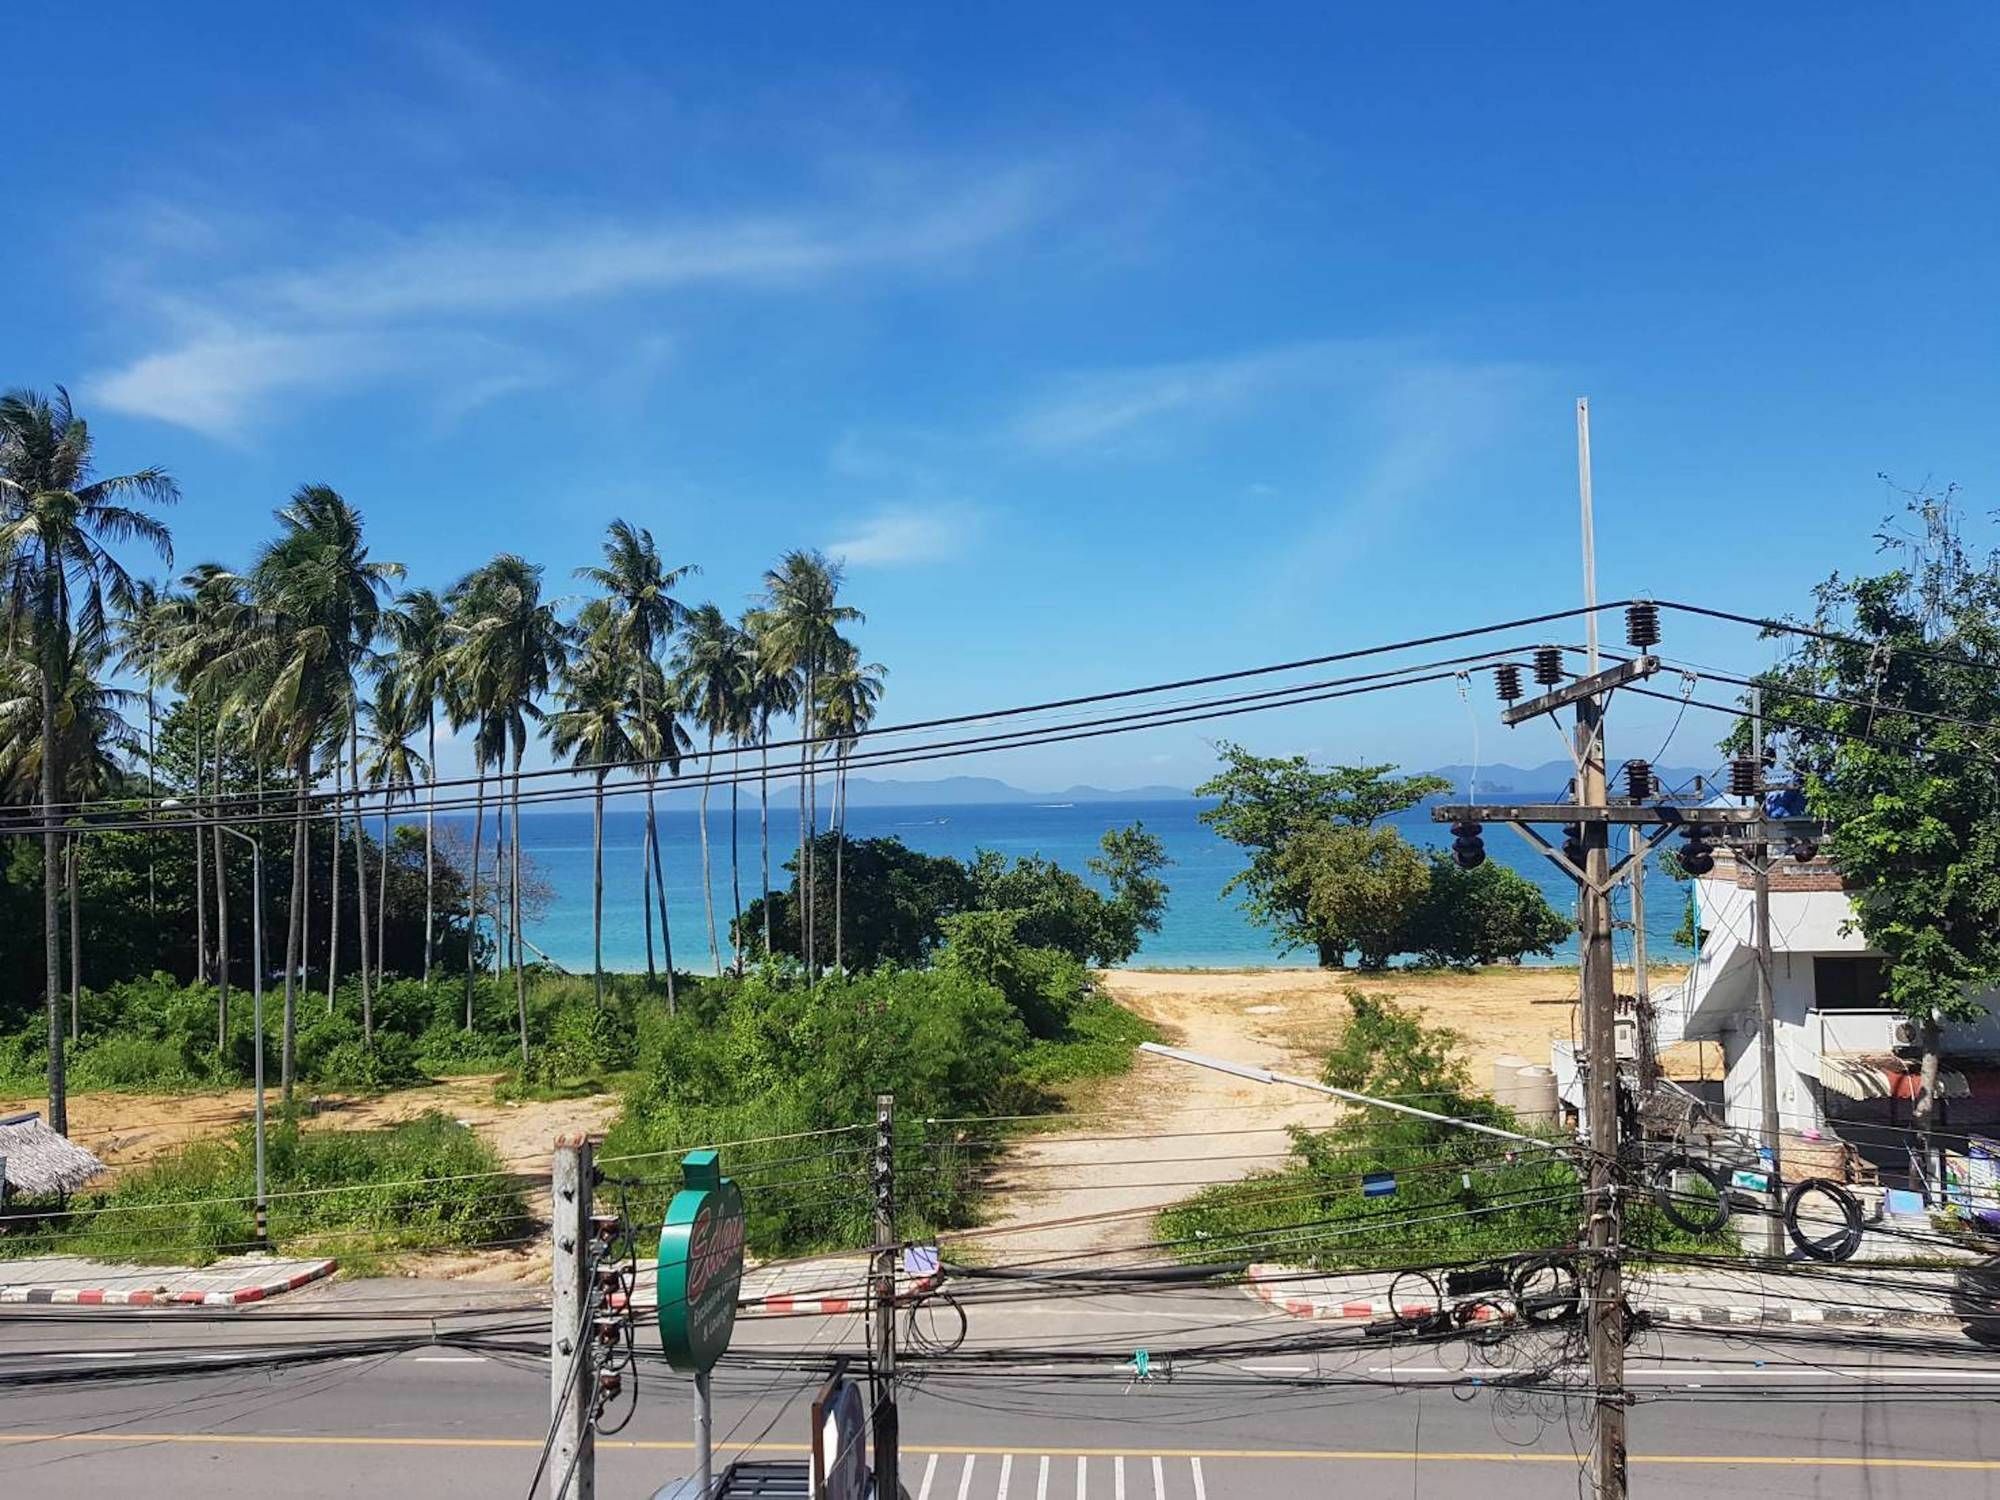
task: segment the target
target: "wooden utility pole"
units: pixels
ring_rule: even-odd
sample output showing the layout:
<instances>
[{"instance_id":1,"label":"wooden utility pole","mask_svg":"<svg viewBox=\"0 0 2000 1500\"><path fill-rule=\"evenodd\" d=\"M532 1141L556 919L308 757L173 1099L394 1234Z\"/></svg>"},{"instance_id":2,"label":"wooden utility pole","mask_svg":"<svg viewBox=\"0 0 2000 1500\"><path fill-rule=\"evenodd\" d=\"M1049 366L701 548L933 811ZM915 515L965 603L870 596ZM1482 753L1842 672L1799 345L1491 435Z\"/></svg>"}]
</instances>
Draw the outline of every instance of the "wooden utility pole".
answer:
<instances>
[{"instance_id":1,"label":"wooden utility pole","mask_svg":"<svg viewBox=\"0 0 2000 1500\"><path fill-rule=\"evenodd\" d=\"M1639 830L1635 826L1630 832L1630 905L1633 940L1634 1000L1636 1031L1636 1059L1642 1096L1649 1096L1658 1082L1660 1074L1654 1013L1650 995L1645 902L1645 862L1650 852Z\"/></svg>"},{"instance_id":2,"label":"wooden utility pole","mask_svg":"<svg viewBox=\"0 0 2000 1500\"><path fill-rule=\"evenodd\" d=\"M593 1290L591 1272L593 1183L593 1147L586 1136L558 1140L552 1168L552 1265L551 1407L554 1441L548 1458L553 1500L591 1500L594 1495L594 1445L592 1417L597 1384L591 1311Z\"/></svg>"},{"instance_id":3,"label":"wooden utility pole","mask_svg":"<svg viewBox=\"0 0 2000 1500\"><path fill-rule=\"evenodd\" d=\"M899 1422L896 1402L895 1289L898 1249L895 1231L894 1192L894 1095L877 1095L876 1137L873 1165L874 1212L874 1245L871 1283L873 1360L876 1379L873 1413L874 1457L877 1495L888 1497L899 1496Z\"/></svg>"}]
</instances>

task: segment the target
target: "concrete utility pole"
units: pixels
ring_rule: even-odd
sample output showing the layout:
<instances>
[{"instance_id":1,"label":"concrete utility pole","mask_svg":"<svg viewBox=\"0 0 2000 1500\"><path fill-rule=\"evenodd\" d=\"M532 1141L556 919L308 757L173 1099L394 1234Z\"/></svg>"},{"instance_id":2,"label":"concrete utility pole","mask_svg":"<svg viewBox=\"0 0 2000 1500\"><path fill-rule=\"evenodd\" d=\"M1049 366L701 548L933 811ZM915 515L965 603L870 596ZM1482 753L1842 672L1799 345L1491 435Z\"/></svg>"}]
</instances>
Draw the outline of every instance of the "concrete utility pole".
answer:
<instances>
[{"instance_id":1,"label":"concrete utility pole","mask_svg":"<svg viewBox=\"0 0 2000 1500\"><path fill-rule=\"evenodd\" d=\"M1626 1396L1624 1388L1625 1311L1622 1290L1622 1221L1616 1176L1619 1130L1616 1004L1609 895L1608 822L1588 820L1582 824L1585 880L1579 884L1581 982L1586 1056L1589 1163L1587 1209L1588 1343L1596 1402L1596 1442L1592 1468L1600 1500L1623 1500L1626 1493ZM1578 808L1603 809L1607 802L1602 702L1593 695L1577 700Z\"/></svg>"},{"instance_id":2,"label":"concrete utility pole","mask_svg":"<svg viewBox=\"0 0 2000 1500\"><path fill-rule=\"evenodd\" d=\"M1753 867L1753 932L1756 962L1756 994L1759 1023L1759 1061L1761 1101L1760 1142L1766 1153L1773 1208L1766 1221L1766 1256L1781 1260L1785 1254L1785 1236L1782 1215L1780 1144L1780 1122L1775 1051L1775 1022L1772 968L1769 860L1769 844L1758 842L1743 847ZM1761 688L1752 688L1751 755L1761 786L1764 746ZM1751 798L1761 812L1761 795Z\"/></svg>"},{"instance_id":3,"label":"concrete utility pole","mask_svg":"<svg viewBox=\"0 0 2000 1500\"><path fill-rule=\"evenodd\" d=\"M594 1495L594 1432L592 1420L597 1381L591 1309L593 1291L591 1269L594 1169L592 1144L586 1136L558 1139L552 1173L553 1306L551 1356L551 1410L555 1436L548 1463L553 1485L552 1500L591 1500Z\"/></svg>"},{"instance_id":4,"label":"concrete utility pole","mask_svg":"<svg viewBox=\"0 0 2000 1500\"><path fill-rule=\"evenodd\" d=\"M894 1124L894 1095L878 1094L873 1172L875 1237L872 1271L872 1339L877 1388L874 1394L873 1427L876 1494L888 1497L899 1496L899 1420L896 1402L895 1289L898 1249L895 1231L893 1130Z\"/></svg>"}]
</instances>

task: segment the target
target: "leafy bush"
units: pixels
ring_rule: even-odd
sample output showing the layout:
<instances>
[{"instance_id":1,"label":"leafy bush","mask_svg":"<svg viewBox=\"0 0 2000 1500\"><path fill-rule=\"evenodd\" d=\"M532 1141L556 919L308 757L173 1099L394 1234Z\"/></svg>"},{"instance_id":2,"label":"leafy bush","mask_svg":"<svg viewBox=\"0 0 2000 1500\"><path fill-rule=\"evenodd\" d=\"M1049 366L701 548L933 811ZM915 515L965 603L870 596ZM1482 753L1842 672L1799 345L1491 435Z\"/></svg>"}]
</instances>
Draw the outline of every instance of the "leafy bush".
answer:
<instances>
[{"instance_id":1,"label":"leafy bush","mask_svg":"<svg viewBox=\"0 0 2000 1500\"><path fill-rule=\"evenodd\" d=\"M493 1152L468 1129L438 1113L379 1131L302 1130L294 1120L276 1119L267 1132L267 1164L271 1237L278 1247L300 1253L344 1254L409 1247L470 1247L519 1236L530 1227L522 1189ZM107 1192L81 1196L64 1212L51 1212L32 1232L0 1234L0 1257L65 1252L104 1259L201 1264L254 1246L254 1140L247 1125L226 1139L195 1142L173 1155L127 1173Z\"/></svg>"}]
</instances>

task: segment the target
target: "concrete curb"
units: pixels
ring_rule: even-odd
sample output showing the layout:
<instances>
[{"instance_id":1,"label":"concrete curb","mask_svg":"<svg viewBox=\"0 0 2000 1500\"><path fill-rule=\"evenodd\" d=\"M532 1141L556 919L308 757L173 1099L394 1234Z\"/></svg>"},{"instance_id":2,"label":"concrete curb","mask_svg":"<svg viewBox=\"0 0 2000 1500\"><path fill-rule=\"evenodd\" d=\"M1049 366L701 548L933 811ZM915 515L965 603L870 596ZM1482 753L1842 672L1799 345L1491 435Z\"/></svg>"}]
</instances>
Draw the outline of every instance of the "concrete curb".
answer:
<instances>
[{"instance_id":1,"label":"concrete curb","mask_svg":"<svg viewBox=\"0 0 2000 1500\"><path fill-rule=\"evenodd\" d=\"M261 1301L299 1288L327 1276L336 1270L337 1262L328 1258L280 1280L222 1291L174 1288L168 1285L144 1289L110 1289L0 1285L0 1304L107 1306L237 1306Z\"/></svg>"},{"instance_id":2,"label":"concrete curb","mask_svg":"<svg viewBox=\"0 0 2000 1500\"><path fill-rule=\"evenodd\" d=\"M1958 1328L1964 1320L1948 1309L1928 1310L1813 1303L1808 1304L1777 1300L1746 1304L1701 1304L1648 1301L1637 1303L1636 1310L1664 1323L1714 1326L1803 1325ZM1430 1301L1393 1306L1386 1298L1335 1300L1329 1297L1299 1296L1271 1280L1295 1280L1297 1273L1278 1266L1251 1266L1247 1279L1257 1297L1288 1316L1320 1321L1373 1322L1399 1317L1409 1321L1434 1314L1438 1307ZM1490 1307L1475 1308L1475 1321L1495 1316Z\"/></svg>"},{"instance_id":3,"label":"concrete curb","mask_svg":"<svg viewBox=\"0 0 2000 1500\"><path fill-rule=\"evenodd\" d=\"M862 1299L845 1297L797 1298L781 1294L740 1302L737 1315L744 1317L823 1316L840 1315L862 1310Z\"/></svg>"}]
</instances>

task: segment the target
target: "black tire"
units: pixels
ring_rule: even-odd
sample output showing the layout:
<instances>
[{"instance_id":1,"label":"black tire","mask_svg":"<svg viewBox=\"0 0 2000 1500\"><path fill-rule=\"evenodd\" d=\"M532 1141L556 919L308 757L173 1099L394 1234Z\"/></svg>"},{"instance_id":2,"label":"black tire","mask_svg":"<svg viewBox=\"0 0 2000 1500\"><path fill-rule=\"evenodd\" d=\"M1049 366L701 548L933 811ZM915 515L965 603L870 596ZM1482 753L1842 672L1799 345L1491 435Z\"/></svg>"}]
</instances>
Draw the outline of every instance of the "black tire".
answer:
<instances>
[{"instance_id":1,"label":"black tire","mask_svg":"<svg viewBox=\"0 0 2000 1500\"><path fill-rule=\"evenodd\" d=\"M1953 1279L1952 1308L1964 1325L1963 1331L1970 1340L1988 1346L2000 1345L2000 1257L1960 1268Z\"/></svg>"},{"instance_id":2,"label":"black tire","mask_svg":"<svg viewBox=\"0 0 2000 1500\"><path fill-rule=\"evenodd\" d=\"M1582 1295L1574 1259L1564 1255L1532 1256L1521 1262L1515 1272L1512 1289L1517 1313L1525 1323L1547 1326L1568 1322L1581 1314Z\"/></svg>"},{"instance_id":3,"label":"black tire","mask_svg":"<svg viewBox=\"0 0 2000 1500\"><path fill-rule=\"evenodd\" d=\"M1405 1326L1417 1326L1444 1309L1444 1301L1438 1282L1427 1272L1416 1270L1405 1270L1396 1274L1389 1285L1388 1296L1391 1318ZM1428 1311L1414 1316L1405 1316L1403 1298L1399 1293L1406 1280L1414 1278L1427 1294Z\"/></svg>"},{"instance_id":4,"label":"black tire","mask_svg":"<svg viewBox=\"0 0 2000 1500\"><path fill-rule=\"evenodd\" d=\"M1839 1262L1851 1258L1859 1249L1863 1238L1862 1211L1858 1200L1841 1185L1825 1179L1808 1179L1794 1185L1785 1196L1784 1221L1792 1241L1805 1256L1818 1261ZM1839 1210L1842 1223L1836 1232L1816 1238L1807 1234L1801 1226L1799 1209L1810 1195L1826 1199Z\"/></svg>"},{"instance_id":5,"label":"black tire","mask_svg":"<svg viewBox=\"0 0 2000 1500\"><path fill-rule=\"evenodd\" d=\"M1676 1154L1661 1161L1656 1167L1653 1191L1655 1203L1661 1214L1677 1227L1690 1234L1703 1235L1715 1233L1726 1226L1730 1217L1728 1184L1720 1173L1703 1161L1684 1154ZM1712 1201L1676 1189L1672 1176L1682 1172L1692 1174L1709 1188Z\"/></svg>"}]
</instances>

